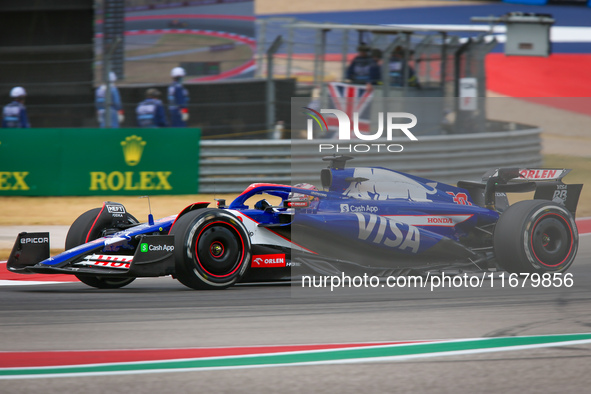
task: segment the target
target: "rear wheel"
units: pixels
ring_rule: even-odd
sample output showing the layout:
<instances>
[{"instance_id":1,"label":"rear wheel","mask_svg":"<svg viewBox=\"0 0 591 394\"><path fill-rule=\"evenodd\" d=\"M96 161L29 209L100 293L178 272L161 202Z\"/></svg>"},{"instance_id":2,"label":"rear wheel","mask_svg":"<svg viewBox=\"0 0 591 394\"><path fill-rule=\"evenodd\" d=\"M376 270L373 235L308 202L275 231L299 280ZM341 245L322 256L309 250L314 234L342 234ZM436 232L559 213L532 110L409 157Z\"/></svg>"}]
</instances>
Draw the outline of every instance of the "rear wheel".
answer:
<instances>
[{"instance_id":1,"label":"rear wheel","mask_svg":"<svg viewBox=\"0 0 591 394\"><path fill-rule=\"evenodd\" d=\"M188 212L180 217L172 228L170 233L175 235L175 264L176 278L185 286L195 289L224 289L236 283L244 274L248 267L251 257L251 249L249 236L243 224L233 215L223 210L207 208Z\"/></svg>"},{"instance_id":2,"label":"rear wheel","mask_svg":"<svg viewBox=\"0 0 591 394\"><path fill-rule=\"evenodd\" d=\"M496 226L493 239L494 249L498 264L507 271L514 273L529 273L562 272L566 271L574 261L578 247L578 232L574 219L569 211L561 205L545 200L535 200L531 201L521 201L509 207L501 216Z\"/></svg>"},{"instance_id":3,"label":"rear wheel","mask_svg":"<svg viewBox=\"0 0 591 394\"><path fill-rule=\"evenodd\" d=\"M101 213L101 208L96 208L88 211L79 216L74 222L70 228L66 237L65 249L67 250L95 239L102 237L106 228L101 228L93 225L97 217ZM114 289L123 287L129 284L136 279L132 277L108 277L79 275L74 275L83 283L89 286L101 289ZM129 223L138 223L137 219L129 214Z\"/></svg>"}]
</instances>

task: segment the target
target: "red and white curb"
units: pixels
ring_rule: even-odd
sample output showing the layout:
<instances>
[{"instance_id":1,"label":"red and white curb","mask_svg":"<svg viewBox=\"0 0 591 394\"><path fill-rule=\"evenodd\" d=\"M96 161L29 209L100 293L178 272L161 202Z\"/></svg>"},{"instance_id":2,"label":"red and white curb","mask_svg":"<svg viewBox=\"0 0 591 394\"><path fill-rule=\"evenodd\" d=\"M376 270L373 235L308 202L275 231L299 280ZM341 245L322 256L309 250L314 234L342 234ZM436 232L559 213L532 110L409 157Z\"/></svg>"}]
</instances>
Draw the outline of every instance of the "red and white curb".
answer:
<instances>
[{"instance_id":1,"label":"red and white curb","mask_svg":"<svg viewBox=\"0 0 591 394\"><path fill-rule=\"evenodd\" d=\"M582 218L576 219L577 229L578 229L579 235L587 235L591 234L591 217L584 217L586 218Z\"/></svg>"},{"instance_id":2,"label":"red and white curb","mask_svg":"<svg viewBox=\"0 0 591 394\"><path fill-rule=\"evenodd\" d=\"M33 274L27 275L10 272L6 267L6 262L0 262L0 286L23 285L30 285L53 284L72 282L80 282L74 275L58 274Z\"/></svg>"}]
</instances>

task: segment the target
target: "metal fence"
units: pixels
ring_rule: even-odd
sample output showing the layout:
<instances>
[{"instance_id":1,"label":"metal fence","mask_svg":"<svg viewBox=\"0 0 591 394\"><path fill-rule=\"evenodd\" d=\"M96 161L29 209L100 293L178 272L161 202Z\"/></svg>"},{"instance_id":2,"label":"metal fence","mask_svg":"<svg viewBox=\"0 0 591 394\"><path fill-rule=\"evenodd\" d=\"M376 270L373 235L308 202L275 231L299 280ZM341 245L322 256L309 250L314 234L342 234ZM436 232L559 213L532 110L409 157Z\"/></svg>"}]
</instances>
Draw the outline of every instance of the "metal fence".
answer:
<instances>
[{"instance_id":1,"label":"metal fence","mask_svg":"<svg viewBox=\"0 0 591 394\"><path fill-rule=\"evenodd\" d=\"M355 25L324 23L310 23L294 18L271 17L257 19L257 77L265 77L267 51L277 36L282 36L284 43L275 56L275 66L272 70L274 77L297 78L299 84L309 84L317 86L324 82L343 81L346 77L346 69L357 52L358 45L362 42L373 48L383 50L384 63L388 63L389 56L396 47L406 48L408 62L414 69L423 90L442 96L458 96L457 87L458 80L463 77L473 77L477 79L478 97L484 97L486 90L484 62L485 55L497 45L496 41L487 36L486 30L471 32L459 30L453 31L393 26L371 25ZM396 95L394 91L403 89L393 88L391 93ZM404 97L410 94L405 88Z\"/></svg>"},{"instance_id":2,"label":"metal fence","mask_svg":"<svg viewBox=\"0 0 591 394\"><path fill-rule=\"evenodd\" d=\"M436 136L422 136L418 142L409 145L408 140L393 140L388 143L404 143L404 154L389 153L369 155L358 157L349 165L354 166L383 166L386 161L394 165L393 169L443 182L454 183L460 179L477 180L489 169L495 167L528 166L538 166L542 164L540 129L534 128L525 130L492 132L476 134ZM321 159L326 153L317 152L319 141L297 140L290 141L286 140L245 141L201 141L200 181L200 193L233 193L243 191L250 183L265 182L288 184L295 182L307 182L319 185L319 170L326 165Z\"/></svg>"},{"instance_id":3,"label":"metal fence","mask_svg":"<svg viewBox=\"0 0 591 394\"><path fill-rule=\"evenodd\" d=\"M294 77L298 83L298 96L306 96L306 86L316 88L308 91L307 96L317 95L322 109L329 105L331 96L342 94L328 88L330 82L350 82L357 86L366 86L365 79L356 80L347 70L356 55L358 45L376 50L371 60L365 55L364 60L381 71L372 71L374 97L423 99L444 98L450 103L444 108L455 114L456 122L454 133L478 133L487 131L485 57L498 44L495 39L487 36L488 31L485 27L478 31L424 29L410 26L356 25L328 23L310 23L290 18L267 18L257 20L257 76L271 78ZM481 97L476 108L462 108L456 97ZM275 119L271 115L267 123L268 129ZM271 113L273 108L269 103L267 112Z\"/></svg>"}]
</instances>

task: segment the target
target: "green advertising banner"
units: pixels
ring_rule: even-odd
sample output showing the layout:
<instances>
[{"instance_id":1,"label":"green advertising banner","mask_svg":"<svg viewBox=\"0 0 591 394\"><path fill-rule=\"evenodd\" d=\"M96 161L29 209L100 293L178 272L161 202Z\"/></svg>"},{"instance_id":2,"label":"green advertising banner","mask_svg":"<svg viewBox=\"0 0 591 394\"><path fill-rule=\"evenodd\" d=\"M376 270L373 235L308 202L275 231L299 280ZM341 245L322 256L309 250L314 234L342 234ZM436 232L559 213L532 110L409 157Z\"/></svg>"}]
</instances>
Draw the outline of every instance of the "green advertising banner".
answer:
<instances>
[{"instance_id":1,"label":"green advertising banner","mask_svg":"<svg viewBox=\"0 0 591 394\"><path fill-rule=\"evenodd\" d=\"M191 128L138 129L0 129L0 195L13 196L52 196L193 194L198 193L200 129Z\"/></svg>"}]
</instances>

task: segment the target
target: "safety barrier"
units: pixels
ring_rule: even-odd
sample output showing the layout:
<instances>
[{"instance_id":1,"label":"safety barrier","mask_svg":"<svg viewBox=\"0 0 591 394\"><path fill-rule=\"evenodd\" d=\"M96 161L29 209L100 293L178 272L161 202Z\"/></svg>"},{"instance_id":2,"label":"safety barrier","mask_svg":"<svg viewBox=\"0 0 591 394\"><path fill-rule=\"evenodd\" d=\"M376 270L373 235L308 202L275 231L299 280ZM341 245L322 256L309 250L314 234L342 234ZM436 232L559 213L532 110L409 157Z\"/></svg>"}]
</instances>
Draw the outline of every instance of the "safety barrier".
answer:
<instances>
[{"instance_id":1,"label":"safety barrier","mask_svg":"<svg viewBox=\"0 0 591 394\"><path fill-rule=\"evenodd\" d=\"M478 180L488 169L498 167L529 167L538 166L542 164L540 128L534 128L525 130L439 136L423 136L414 142L407 139L395 139L391 141L371 141L371 143L402 144L405 149L400 153L375 153L353 154L355 159L349 166L382 166L443 182L454 183L461 179L470 180ZM201 149L199 190L203 193L233 193L243 191L250 183L261 182L288 184L295 182L308 182L319 185L319 170L327 165L320 158L333 154L334 150L330 152L319 152L319 143L337 144L332 140L265 140L207 141L201 140ZM350 154L341 148L338 154ZM339 141L340 146L348 145Z\"/></svg>"}]
</instances>

